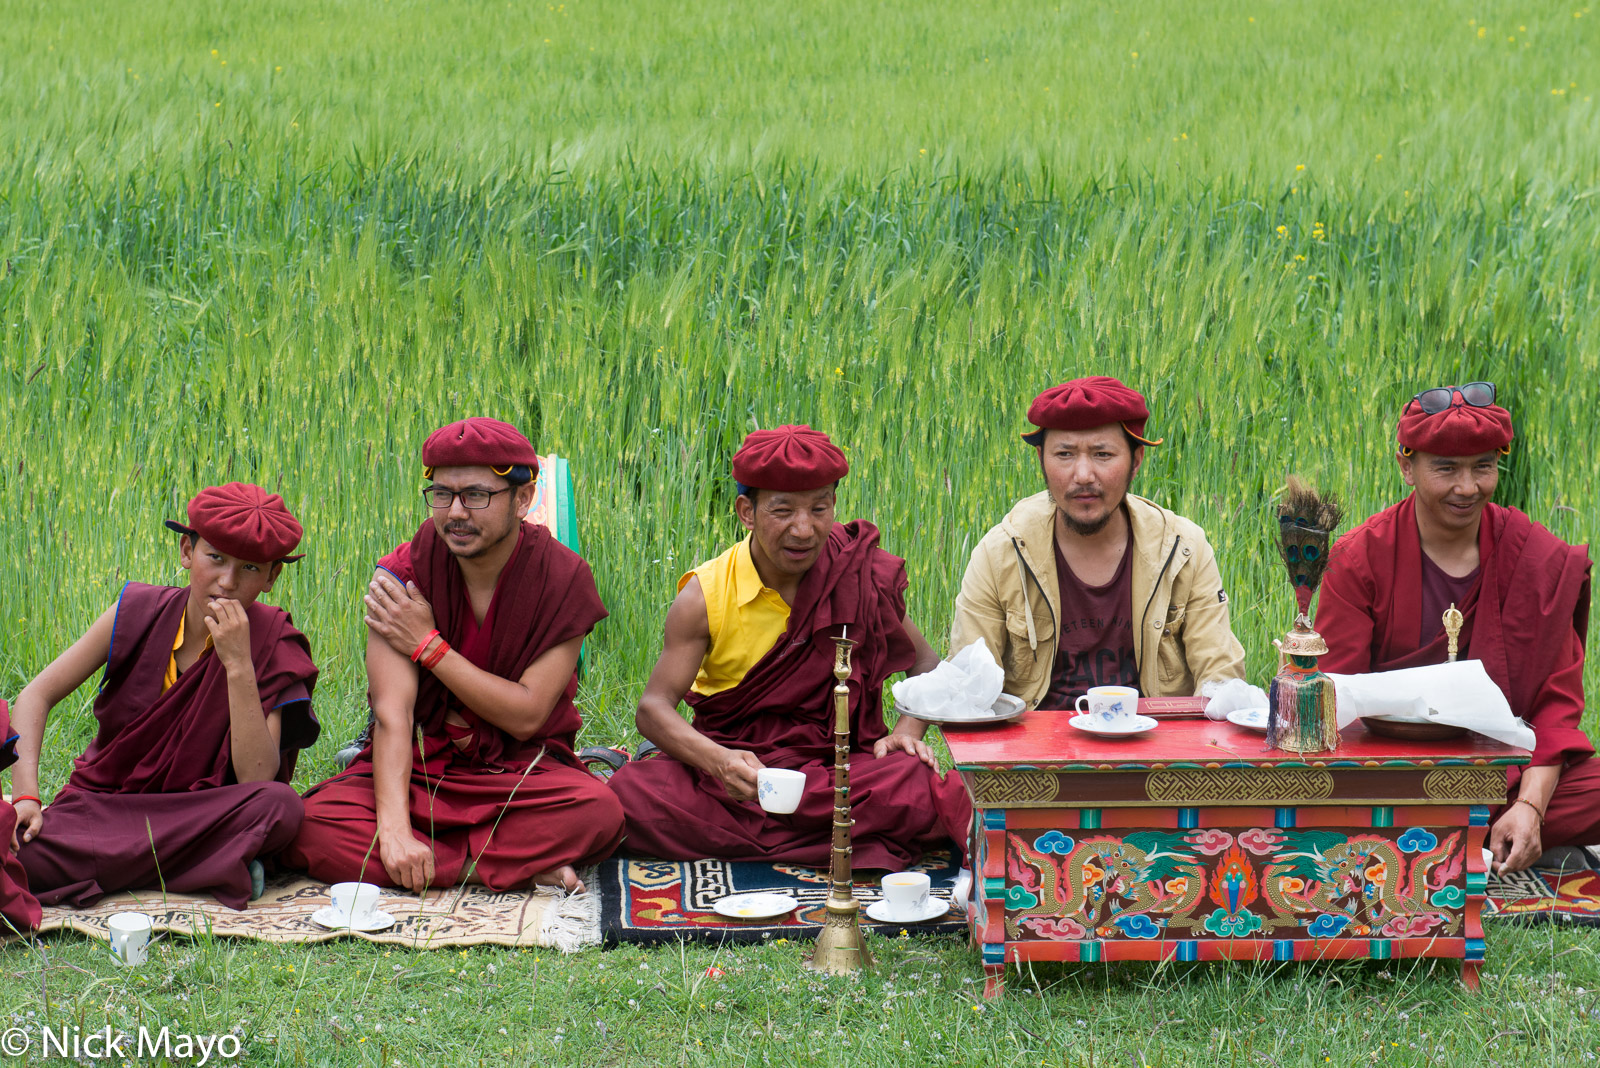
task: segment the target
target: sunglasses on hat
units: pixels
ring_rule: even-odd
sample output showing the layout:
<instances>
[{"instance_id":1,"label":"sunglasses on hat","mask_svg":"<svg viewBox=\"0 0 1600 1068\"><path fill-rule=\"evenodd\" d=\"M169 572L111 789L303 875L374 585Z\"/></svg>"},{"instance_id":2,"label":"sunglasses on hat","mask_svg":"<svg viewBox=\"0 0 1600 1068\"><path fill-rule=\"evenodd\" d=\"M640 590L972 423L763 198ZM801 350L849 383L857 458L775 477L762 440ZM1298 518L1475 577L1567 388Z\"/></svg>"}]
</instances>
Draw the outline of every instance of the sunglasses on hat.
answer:
<instances>
[{"instance_id":1,"label":"sunglasses on hat","mask_svg":"<svg viewBox=\"0 0 1600 1068\"><path fill-rule=\"evenodd\" d=\"M1496 386L1490 382L1478 381L1459 386L1452 385L1431 388L1418 393L1411 399L1428 415L1437 414L1452 407L1454 395L1460 393L1466 405L1480 408L1493 406L1496 398Z\"/></svg>"}]
</instances>

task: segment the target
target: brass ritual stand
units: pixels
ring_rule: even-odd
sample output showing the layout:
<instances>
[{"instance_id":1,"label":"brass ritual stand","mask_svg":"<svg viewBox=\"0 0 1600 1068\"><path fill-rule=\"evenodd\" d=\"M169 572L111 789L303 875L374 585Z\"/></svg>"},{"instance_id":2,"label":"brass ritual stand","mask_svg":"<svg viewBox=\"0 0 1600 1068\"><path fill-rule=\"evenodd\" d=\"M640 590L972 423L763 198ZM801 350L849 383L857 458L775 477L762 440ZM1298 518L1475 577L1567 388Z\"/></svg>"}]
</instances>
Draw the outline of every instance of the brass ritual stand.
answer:
<instances>
[{"instance_id":1,"label":"brass ritual stand","mask_svg":"<svg viewBox=\"0 0 1600 1068\"><path fill-rule=\"evenodd\" d=\"M833 974L848 974L873 966L872 957L865 944L859 920L860 904L853 894L852 867L851 811L849 795L849 753L850 731L847 680L851 672L850 651L855 643L847 639L847 626L836 642L836 654L833 669L836 682L833 688L835 755L834 795L835 799L830 893L826 901L826 920L817 938L814 954L806 967Z\"/></svg>"}]
</instances>

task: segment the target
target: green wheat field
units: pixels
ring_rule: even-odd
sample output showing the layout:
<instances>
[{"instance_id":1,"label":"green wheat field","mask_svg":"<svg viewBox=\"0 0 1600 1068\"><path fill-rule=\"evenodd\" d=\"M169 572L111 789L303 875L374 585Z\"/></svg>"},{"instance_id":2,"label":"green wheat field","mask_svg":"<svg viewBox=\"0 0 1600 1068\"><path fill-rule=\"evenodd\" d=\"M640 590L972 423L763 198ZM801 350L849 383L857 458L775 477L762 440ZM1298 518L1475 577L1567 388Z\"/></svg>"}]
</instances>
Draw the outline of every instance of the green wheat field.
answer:
<instances>
[{"instance_id":1,"label":"green wheat field","mask_svg":"<svg viewBox=\"0 0 1600 1068\"><path fill-rule=\"evenodd\" d=\"M1158 436L1134 488L1202 523L1216 548L1254 680L1264 681L1293 604L1268 542L1274 493L1291 471L1339 492L1357 518L1399 497L1392 428L1400 403L1422 387L1492 379L1518 426L1498 495L1575 543L1596 538L1600 462L1600 9L1567 3L1037 2L747 5L722 1L360 0L103 4L8 0L0 20L0 694L11 696L88 625L126 580L178 581L173 537L161 528L203 484L241 478L281 491L306 528L306 556L272 592L314 643L323 740L299 762L300 786L332 772L334 751L365 719L359 595L375 561L421 522L419 443L436 425L472 413L508 419L572 464L583 545L611 614L588 644L583 742L633 744L632 715L678 575L737 537L728 460L750 428L805 421L828 431L851 457L840 518L870 518L909 567L911 616L940 645L969 548L1039 476L1017 434L1036 391L1076 374L1113 373L1148 393ZM880 942L880 970L855 982L807 978L797 944L735 950L413 953L350 945L278 948L208 939L165 941L144 970L124 974L78 935L1 948L0 1022L136 1029L140 1022L243 1036L244 1062L266 1064L951 1064L1064 1065L1579 1064L1600 1051L1600 939L1586 930L1492 928L1483 995L1467 995L1446 965L1052 967L1014 974L1006 1002L980 1003L977 956L958 939ZM54 713L42 779L48 795L92 734L89 686Z\"/></svg>"}]
</instances>

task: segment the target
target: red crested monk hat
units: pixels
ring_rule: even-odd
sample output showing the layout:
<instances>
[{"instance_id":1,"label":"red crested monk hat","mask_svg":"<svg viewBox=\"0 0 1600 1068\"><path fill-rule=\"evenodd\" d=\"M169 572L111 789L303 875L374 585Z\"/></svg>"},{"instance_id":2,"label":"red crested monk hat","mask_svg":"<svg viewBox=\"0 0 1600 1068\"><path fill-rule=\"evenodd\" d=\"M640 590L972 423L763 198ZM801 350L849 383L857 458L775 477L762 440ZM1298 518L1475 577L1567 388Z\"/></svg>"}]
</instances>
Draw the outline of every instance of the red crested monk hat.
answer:
<instances>
[{"instance_id":1,"label":"red crested monk hat","mask_svg":"<svg viewBox=\"0 0 1600 1068\"><path fill-rule=\"evenodd\" d=\"M164 525L176 532L203 539L227 555L248 561L289 563L301 559L303 555L290 555L302 538L303 528L286 507L280 495L268 493L260 487L249 483L232 482L225 485L206 488L196 495L187 506L188 525L166 520Z\"/></svg>"},{"instance_id":2,"label":"red crested monk hat","mask_svg":"<svg viewBox=\"0 0 1600 1068\"><path fill-rule=\"evenodd\" d=\"M1415 400L1408 402L1399 420L1396 435L1399 446L1408 455L1417 452L1449 457L1475 456L1491 452L1509 453L1514 434L1512 420L1508 411L1496 405L1474 406L1465 403L1461 393L1456 391L1450 407L1432 414L1426 413Z\"/></svg>"},{"instance_id":3,"label":"red crested monk hat","mask_svg":"<svg viewBox=\"0 0 1600 1068\"><path fill-rule=\"evenodd\" d=\"M1160 445L1164 439L1150 439L1145 436L1146 423L1150 414L1144 397L1117 379L1107 376L1091 376L1072 380L1046 390L1035 397L1026 416L1036 429L1022 434L1023 440L1034 447L1042 446L1046 430L1085 430L1110 424L1119 424L1129 436L1144 445Z\"/></svg>"},{"instance_id":4,"label":"red crested monk hat","mask_svg":"<svg viewBox=\"0 0 1600 1068\"><path fill-rule=\"evenodd\" d=\"M510 477L518 467L528 468L526 482L538 473L539 465L538 455L532 443L511 424L486 417L472 417L443 426L431 434L424 443L421 455L425 476L431 478L435 468L457 466L487 466L503 477Z\"/></svg>"},{"instance_id":5,"label":"red crested monk hat","mask_svg":"<svg viewBox=\"0 0 1600 1068\"><path fill-rule=\"evenodd\" d=\"M843 453L825 434L806 425L785 425L769 430L758 430L748 434L732 461L732 475L742 486L780 492L802 492L824 488L837 482L848 473L849 465Z\"/></svg>"}]
</instances>

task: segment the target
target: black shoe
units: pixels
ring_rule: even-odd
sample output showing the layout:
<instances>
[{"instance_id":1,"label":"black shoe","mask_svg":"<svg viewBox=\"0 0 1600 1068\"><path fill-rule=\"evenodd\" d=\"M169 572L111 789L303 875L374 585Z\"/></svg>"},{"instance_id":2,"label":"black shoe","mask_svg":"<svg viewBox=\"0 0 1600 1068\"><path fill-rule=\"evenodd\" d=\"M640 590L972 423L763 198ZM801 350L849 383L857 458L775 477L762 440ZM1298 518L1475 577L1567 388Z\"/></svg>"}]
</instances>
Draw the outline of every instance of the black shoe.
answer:
<instances>
[{"instance_id":1,"label":"black shoe","mask_svg":"<svg viewBox=\"0 0 1600 1068\"><path fill-rule=\"evenodd\" d=\"M340 768L347 768L360 753L370 745L373 727L373 716L369 712L369 718L365 727L349 742L338 750L334 759Z\"/></svg>"},{"instance_id":2,"label":"black shoe","mask_svg":"<svg viewBox=\"0 0 1600 1068\"><path fill-rule=\"evenodd\" d=\"M618 748L601 746L592 746L584 749L578 754L579 759L590 772L598 778L607 779L628 762L629 756L626 750Z\"/></svg>"}]
</instances>

